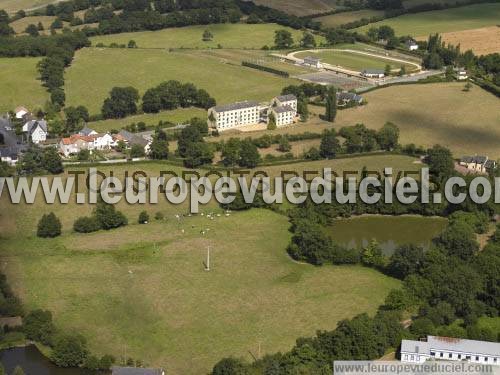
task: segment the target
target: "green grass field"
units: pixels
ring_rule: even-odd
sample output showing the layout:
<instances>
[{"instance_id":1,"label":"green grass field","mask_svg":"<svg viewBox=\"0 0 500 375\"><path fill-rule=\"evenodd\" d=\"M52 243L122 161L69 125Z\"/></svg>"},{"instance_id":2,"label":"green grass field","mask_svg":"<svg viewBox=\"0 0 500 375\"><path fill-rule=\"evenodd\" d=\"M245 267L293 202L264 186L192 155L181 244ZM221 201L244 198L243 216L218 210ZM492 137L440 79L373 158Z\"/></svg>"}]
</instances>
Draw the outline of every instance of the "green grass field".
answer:
<instances>
[{"instance_id":1,"label":"green grass field","mask_svg":"<svg viewBox=\"0 0 500 375\"><path fill-rule=\"evenodd\" d=\"M38 25L39 22L41 22L46 32L52 23L56 18L55 16L31 16L29 17L25 17L15 21L16 22L9 23L16 33L24 33L27 26L31 24Z\"/></svg>"},{"instance_id":2,"label":"green grass field","mask_svg":"<svg viewBox=\"0 0 500 375\"><path fill-rule=\"evenodd\" d=\"M157 125L159 121L168 121L175 124L184 123L194 117L206 118L207 114L205 110L197 108L188 108L182 109L183 108L170 111L164 111L157 114L143 114L134 116L130 116L124 119L113 119L90 122L86 125L98 132L106 132L114 129L119 130L124 127L133 123L143 122L147 125Z\"/></svg>"},{"instance_id":3,"label":"green grass field","mask_svg":"<svg viewBox=\"0 0 500 375\"><path fill-rule=\"evenodd\" d=\"M86 105L91 113L99 112L103 102L113 87L118 86L132 86L138 89L141 95L148 89L164 81L174 79L184 82L192 82L200 88L204 88L220 103L226 103L241 100L269 100L280 93L282 88L296 81L291 79L284 79L271 74L230 64L214 59L207 59L194 54L155 50L105 49L87 48L77 52L73 64L66 70L65 79L65 86L67 101L67 105Z\"/></svg>"},{"instance_id":4,"label":"green grass field","mask_svg":"<svg viewBox=\"0 0 500 375\"><path fill-rule=\"evenodd\" d=\"M337 4L335 0L296 0L292 1L286 0L256 0L255 3L259 5L262 5L281 10L287 13L299 16L305 16L322 13L328 12L334 9Z\"/></svg>"},{"instance_id":5,"label":"green grass field","mask_svg":"<svg viewBox=\"0 0 500 375\"><path fill-rule=\"evenodd\" d=\"M383 16L385 11L380 11L369 9L363 9L363 10L344 12L315 18L314 20L321 22L323 26L328 27L337 27L341 25L356 21L364 18L369 19L373 17Z\"/></svg>"},{"instance_id":6,"label":"green grass field","mask_svg":"<svg viewBox=\"0 0 500 375\"><path fill-rule=\"evenodd\" d=\"M313 54L310 52L304 52L294 55L299 58L302 58L313 55L321 59L321 61L332 65L340 66L344 68L356 71L361 71L365 69L384 69L387 64L391 65L391 69L399 69L403 64L407 71L415 69L414 65L395 62L390 60L385 59L372 56L365 55L344 51L334 51L330 50L328 51L321 51Z\"/></svg>"},{"instance_id":7,"label":"green grass field","mask_svg":"<svg viewBox=\"0 0 500 375\"><path fill-rule=\"evenodd\" d=\"M11 110L21 105L31 109L35 107L42 107L48 99L49 95L43 87L38 79L39 75L36 66L40 58L0 58L0 85L2 94L0 96L0 112L4 112Z\"/></svg>"},{"instance_id":8,"label":"green grass field","mask_svg":"<svg viewBox=\"0 0 500 375\"><path fill-rule=\"evenodd\" d=\"M0 0L0 9L3 9L10 13L14 13L19 10L23 9L25 10L43 6L57 1L51 0Z\"/></svg>"},{"instance_id":9,"label":"green grass field","mask_svg":"<svg viewBox=\"0 0 500 375\"><path fill-rule=\"evenodd\" d=\"M500 158L500 150L498 146L500 139L500 107L498 98L476 86L469 92L463 92L464 83L445 83L443 84L425 84L394 86L377 90L363 95L369 103L365 106L339 111L335 126L351 125L362 123L371 128L380 128L387 120L397 124L401 131L399 140L403 143L413 143L418 145L429 146L439 143L451 149L457 157L469 154L484 154L493 159ZM324 108L319 108L320 113L324 113Z\"/></svg>"},{"instance_id":10,"label":"green grass field","mask_svg":"<svg viewBox=\"0 0 500 375\"><path fill-rule=\"evenodd\" d=\"M370 27L378 27L382 25L388 25L395 29L397 35L426 36L433 33L440 33L472 29L497 25L500 18L500 3L486 3L442 10L425 12L413 14L408 14L364 26L355 30L366 32Z\"/></svg>"},{"instance_id":11,"label":"green grass field","mask_svg":"<svg viewBox=\"0 0 500 375\"><path fill-rule=\"evenodd\" d=\"M285 249L290 237L287 217L265 210L254 210L208 219L204 216L185 217L179 223L173 215L186 212L186 207L163 204L153 206L119 204L119 208L129 217L130 225L114 231L80 235L72 233L71 224L75 218L90 213L90 206L77 204L48 206L39 200L32 206L20 205L13 207L3 197L0 201L0 242L2 267L13 287L29 308L45 308L53 311L56 325L61 329L83 333L88 338L90 349L99 354L111 353L118 357L141 358L148 365L164 366L170 374L205 374L218 359L231 355L251 359L251 354L258 355L259 345L263 354L288 350L299 336L312 336L317 329L333 329L339 320L363 312L374 313L390 289L399 286L398 282L374 270L361 267L315 267L294 262L287 256ZM381 156L306 163L290 166L295 171L308 170L331 166L338 170L360 168L364 165L380 169L389 164L401 167L415 166L412 158L402 156L391 159ZM39 216L53 210L63 221L63 235L56 239L42 240L34 237L34 229ZM104 166L100 169L107 174L112 170L119 177L126 171L142 170L151 175L158 175L161 170L180 170L165 164L149 163L126 166ZM163 222L153 221L147 225L135 224L139 211L146 209L152 215L159 210L167 216ZM211 272L203 271L207 245L211 246ZM280 171L270 168L269 175L276 175ZM210 228L204 237L200 230Z\"/></svg>"},{"instance_id":12,"label":"green grass field","mask_svg":"<svg viewBox=\"0 0 500 375\"><path fill-rule=\"evenodd\" d=\"M135 40L137 44L140 48L215 48L220 44L224 48L250 48L259 49L265 45L270 47L274 45L274 35L276 30L285 29L291 32L296 43L300 42L303 32L275 24L216 24L212 25L190 26L187 27L166 29L158 31L149 31L99 36L91 38L93 46L100 42L110 46L111 43L126 44L131 40ZM214 37L212 41L206 42L202 41L202 35L205 30L211 31ZM318 43L322 40L318 36Z\"/></svg>"}]
</instances>

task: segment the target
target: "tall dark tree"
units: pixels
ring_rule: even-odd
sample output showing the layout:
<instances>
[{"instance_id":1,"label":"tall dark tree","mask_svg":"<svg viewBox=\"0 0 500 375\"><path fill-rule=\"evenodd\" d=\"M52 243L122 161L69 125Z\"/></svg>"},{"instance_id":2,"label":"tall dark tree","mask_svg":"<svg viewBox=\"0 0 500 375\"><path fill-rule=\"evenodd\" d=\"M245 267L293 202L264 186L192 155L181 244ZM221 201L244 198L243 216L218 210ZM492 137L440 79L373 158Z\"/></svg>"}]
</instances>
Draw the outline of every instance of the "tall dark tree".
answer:
<instances>
[{"instance_id":1,"label":"tall dark tree","mask_svg":"<svg viewBox=\"0 0 500 375\"><path fill-rule=\"evenodd\" d=\"M338 139L337 140L335 129L325 130L322 136L320 146L320 153L321 157L331 159L335 158L336 155L340 149L340 145Z\"/></svg>"},{"instance_id":2,"label":"tall dark tree","mask_svg":"<svg viewBox=\"0 0 500 375\"><path fill-rule=\"evenodd\" d=\"M336 117L337 111L337 95L336 90L333 86L328 89L327 93L326 102L325 116L325 120L330 122L334 122Z\"/></svg>"},{"instance_id":3,"label":"tall dark tree","mask_svg":"<svg viewBox=\"0 0 500 375\"><path fill-rule=\"evenodd\" d=\"M102 113L104 118L122 118L137 112L137 102L139 99L139 94L136 88L130 87L114 87L111 91L109 96L104 102L102 108Z\"/></svg>"},{"instance_id":4,"label":"tall dark tree","mask_svg":"<svg viewBox=\"0 0 500 375\"><path fill-rule=\"evenodd\" d=\"M448 148L438 145L436 145L427 151L427 155L425 159L426 162L429 166L429 172L433 175L438 178L447 177L452 175L454 171L454 160L451 152Z\"/></svg>"},{"instance_id":5,"label":"tall dark tree","mask_svg":"<svg viewBox=\"0 0 500 375\"><path fill-rule=\"evenodd\" d=\"M283 29L275 31L275 47L278 49L287 49L293 46L294 41L292 35L289 30Z\"/></svg>"},{"instance_id":6,"label":"tall dark tree","mask_svg":"<svg viewBox=\"0 0 500 375\"><path fill-rule=\"evenodd\" d=\"M250 139L246 139L241 142L240 155L240 159L238 164L242 167L249 168L254 168L257 166L261 159L258 149L254 143Z\"/></svg>"}]
</instances>

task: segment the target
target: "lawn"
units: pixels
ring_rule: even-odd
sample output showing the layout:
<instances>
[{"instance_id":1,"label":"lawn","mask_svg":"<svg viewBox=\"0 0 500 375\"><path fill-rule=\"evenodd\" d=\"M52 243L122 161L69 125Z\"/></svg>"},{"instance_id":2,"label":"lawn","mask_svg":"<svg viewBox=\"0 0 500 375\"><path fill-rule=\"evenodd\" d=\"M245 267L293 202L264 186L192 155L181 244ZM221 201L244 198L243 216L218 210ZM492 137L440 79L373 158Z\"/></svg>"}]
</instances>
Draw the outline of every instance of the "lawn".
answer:
<instances>
[{"instance_id":1,"label":"lawn","mask_svg":"<svg viewBox=\"0 0 500 375\"><path fill-rule=\"evenodd\" d=\"M231 355L251 359L251 355L270 353L288 350L299 336L312 336L317 329L333 329L338 321L362 312L374 313L390 289L399 286L398 282L374 270L361 267L315 267L291 261L285 250L290 236L287 217L265 210L254 210L208 219L204 216L184 217L179 223L173 215L185 212L185 208L163 204L156 207L120 204L119 209L126 213L131 224L123 229L86 235L73 234L70 228L75 217L88 213L91 209L87 205L48 206L39 200L32 206L9 206L3 197L0 201L0 242L2 266L14 288L29 308L45 308L53 311L57 328L84 333L89 341L90 348L97 353L111 353L118 357L140 358L148 365L164 366L170 374L205 374L219 358ZM360 168L365 165L383 168L389 160L386 156L308 163L287 167L294 170L313 169L330 165L338 168ZM47 240L36 239L33 234L36 222L41 214L52 210L63 220L63 237ZM160 162L126 166L103 166L102 171L120 176L126 171L143 170L152 176L162 170L178 170ZM144 209L151 214L161 210L167 217L164 221L141 225L135 224L138 212ZM207 245L211 246L211 272L203 271ZM395 165L412 165L412 158L396 157ZM210 228L204 237L200 230Z\"/></svg>"},{"instance_id":2,"label":"lawn","mask_svg":"<svg viewBox=\"0 0 500 375\"><path fill-rule=\"evenodd\" d=\"M48 99L48 94L38 79L39 76L36 65L40 60L40 58L0 58L0 85L2 93L0 96L0 112L11 110L21 105L31 109L35 107L42 107Z\"/></svg>"},{"instance_id":3,"label":"lawn","mask_svg":"<svg viewBox=\"0 0 500 375\"><path fill-rule=\"evenodd\" d=\"M88 123L87 126L99 132L106 132L114 129L119 130L124 127L133 123L144 122L148 126L152 125L156 126L159 121L167 121L175 124L184 123L194 117L206 118L207 114L205 110L197 108L186 108L184 109L180 109L169 111L165 111L155 114L145 114L130 116L124 119L112 119L93 122Z\"/></svg>"},{"instance_id":4,"label":"lawn","mask_svg":"<svg viewBox=\"0 0 500 375\"><path fill-rule=\"evenodd\" d=\"M369 19L373 17L378 17L384 15L384 11L380 11L369 9L364 9L362 10L343 12L335 14L319 17L313 20L321 22L324 27L337 27L341 25L356 21L364 18Z\"/></svg>"},{"instance_id":5,"label":"lawn","mask_svg":"<svg viewBox=\"0 0 500 375\"><path fill-rule=\"evenodd\" d=\"M500 3L486 3L442 10L408 14L375 23L356 29L356 30L365 32L372 27L378 27L382 25L388 25L394 28L397 35L427 36L433 33L441 33L473 29L484 27L497 25L500 18Z\"/></svg>"},{"instance_id":6,"label":"lawn","mask_svg":"<svg viewBox=\"0 0 500 375\"><path fill-rule=\"evenodd\" d=\"M74 63L66 71L65 77L66 81L65 88L68 105L86 105L91 113L99 112L103 102L113 87L118 86L132 86L138 89L141 95L148 89L164 81L174 79L184 82L192 82L200 88L206 89L220 104L248 99L263 101L270 100L281 92L282 88L297 81L280 77L253 69L232 65L216 59L208 59L201 56L187 53L156 50L104 49L86 48L77 52Z\"/></svg>"},{"instance_id":7,"label":"lawn","mask_svg":"<svg viewBox=\"0 0 500 375\"><path fill-rule=\"evenodd\" d=\"M500 158L500 150L498 146L500 142L500 99L476 86L469 92L463 92L464 83L444 83L442 84L421 84L394 86L373 91L363 95L368 102L366 106L339 111L337 117L336 126L351 125L362 123L371 128L380 128L386 121L390 121L398 125L401 131L400 139L403 144L414 143L418 145L429 146L439 143L450 148L456 157L460 157L466 154L486 154L492 159ZM320 112L324 113L324 108L318 108Z\"/></svg>"},{"instance_id":8,"label":"lawn","mask_svg":"<svg viewBox=\"0 0 500 375\"><path fill-rule=\"evenodd\" d=\"M45 30L48 30L53 22L56 18L55 16L31 16L29 17L25 17L10 23L10 25L16 33L24 33L28 25L33 24L37 26L39 22L41 22Z\"/></svg>"},{"instance_id":9,"label":"lawn","mask_svg":"<svg viewBox=\"0 0 500 375\"><path fill-rule=\"evenodd\" d=\"M109 46L111 43L126 44L131 40L135 40L139 48L217 48L219 44L224 48L250 48L259 49L265 45L270 47L274 45L274 36L276 30L285 29L291 32L296 42L300 40L303 32L275 24L214 24L212 25L188 26L188 27L164 29L157 31L148 31L91 37L92 44L102 43ZM202 36L205 30L209 30L213 35L213 40L208 42L202 41ZM318 36L318 43L321 39Z\"/></svg>"},{"instance_id":10,"label":"lawn","mask_svg":"<svg viewBox=\"0 0 500 375\"><path fill-rule=\"evenodd\" d=\"M313 53L309 51L296 54L295 57L302 58L313 55L319 58L323 62L333 65L356 71L361 71L365 69L384 69L387 64L391 65L391 69L395 69L399 70L402 64L406 67L407 71L415 69L415 65L399 63L379 57L371 56L346 51L332 50L326 50L324 51L318 50L318 52L313 54Z\"/></svg>"}]
</instances>

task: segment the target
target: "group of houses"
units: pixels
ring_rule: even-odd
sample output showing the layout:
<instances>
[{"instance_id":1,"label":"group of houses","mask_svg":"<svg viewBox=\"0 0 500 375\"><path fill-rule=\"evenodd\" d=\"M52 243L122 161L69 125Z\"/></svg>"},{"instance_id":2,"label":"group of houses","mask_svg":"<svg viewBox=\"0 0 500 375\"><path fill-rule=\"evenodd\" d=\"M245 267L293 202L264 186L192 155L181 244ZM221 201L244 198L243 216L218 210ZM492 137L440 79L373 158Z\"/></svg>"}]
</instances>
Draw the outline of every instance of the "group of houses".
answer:
<instances>
[{"instance_id":1,"label":"group of houses","mask_svg":"<svg viewBox=\"0 0 500 375\"><path fill-rule=\"evenodd\" d=\"M402 362L415 363L423 363L432 360L459 361L489 365L500 365L500 343L447 337L431 336L427 336L426 341L406 340L402 340L400 353Z\"/></svg>"},{"instance_id":2,"label":"group of houses","mask_svg":"<svg viewBox=\"0 0 500 375\"><path fill-rule=\"evenodd\" d=\"M475 156L463 156L460 161L459 165L474 173L488 173L488 171L495 169L497 165L496 161L489 159L488 156L481 156L477 155Z\"/></svg>"},{"instance_id":3,"label":"group of houses","mask_svg":"<svg viewBox=\"0 0 500 375\"><path fill-rule=\"evenodd\" d=\"M208 125L220 132L228 130L261 123L268 124L273 118L277 127L289 126L297 121L297 98L293 95L282 95L272 99L270 103L261 103L254 101L245 101L217 106L213 107L208 110Z\"/></svg>"}]
</instances>

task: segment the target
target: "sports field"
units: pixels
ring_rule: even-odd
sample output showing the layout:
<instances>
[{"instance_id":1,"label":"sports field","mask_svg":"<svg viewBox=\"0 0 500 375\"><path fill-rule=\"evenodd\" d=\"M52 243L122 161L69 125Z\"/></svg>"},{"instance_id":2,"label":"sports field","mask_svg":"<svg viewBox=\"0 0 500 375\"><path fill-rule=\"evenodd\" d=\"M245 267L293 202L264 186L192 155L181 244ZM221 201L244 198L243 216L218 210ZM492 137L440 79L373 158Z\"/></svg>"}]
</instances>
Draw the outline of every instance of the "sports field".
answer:
<instances>
[{"instance_id":1,"label":"sports field","mask_svg":"<svg viewBox=\"0 0 500 375\"><path fill-rule=\"evenodd\" d=\"M287 217L265 210L253 210L209 219L204 216L185 217L179 221L173 215L186 212L186 208L164 204L149 206L120 204L118 208L128 216L131 225L114 231L82 235L72 234L71 225L75 218L91 212L87 205L49 206L39 201L32 206L9 206L3 197L0 201L0 240L2 267L13 287L29 308L47 308L53 311L56 325L61 328L80 332L87 337L91 349L99 354L111 353L118 357L140 358L148 365L162 365L171 374L205 374L218 359L231 355L249 359L260 354L288 350L299 336L311 336L318 329L334 329L338 320L363 312L373 313L390 289L398 286L398 282L374 270L361 267L316 267L291 261L285 250L290 236ZM313 170L329 165L337 170L367 167L380 169L384 166L415 167L411 157L367 157L355 159L304 163L292 166L294 170ZM33 235L39 215L54 210L63 222L63 237L41 241ZM122 176L125 171L143 170L149 175L158 175L160 171L179 169L165 164L148 163L128 166L112 166L100 168L106 174L112 170L116 176ZM135 224L138 213L144 208L152 215L159 210L167 216L165 220L144 225ZM211 272L204 271L203 263L209 244L211 248Z\"/></svg>"},{"instance_id":2,"label":"sports field","mask_svg":"<svg viewBox=\"0 0 500 375\"><path fill-rule=\"evenodd\" d=\"M267 73L237 65L232 65L216 59L209 59L180 52L170 52L163 50L144 50L86 48L77 52L74 62L66 71L65 78L65 86L67 101L67 105L86 105L91 113L99 112L103 102L113 87L118 86L132 86L138 89L141 95L148 89L164 81L174 79L183 82L192 82L200 88L206 89L220 104L242 100L269 100L280 93L282 88L296 81L291 79L286 79Z\"/></svg>"},{"instance_id":3,"label":"sports field","mask_svg":"<svg viewBox=\"0 0 500 375\"><path fill-rule=\"evenodd\" d=\"M461 7L442 10L408 14L364 26L355 30L366 32L370 27L378 27L382 25L388 25L392 27L398 35L426 36L433 33L441 33L481 28L481 27L494 26L498 24L500 17L500 3L485 3Z\"/></svg>"},{"instance_id":4,"label":"sports field","mask_svg":"<svg viewBox=\"0 0 500 375\"><path fill-rule=\"evenodd\" d=\"M40 58L0 58L0 86L2 94L0 96L0 112L11 110L21 105L32 109L36 107L43 107L49 96L38 79L39 75L36 66Z\"/></svg>"},{"instance_id":5,"label":"sports field","mask_svg":"<svg viewBox=\"0 0 500 375\"><path fill-rule=\"evenodd\" d=\"M343 12L316 18L313 20L321 22L324 27L337 27L341 25L360 20L364 18L369 19L373 17L383 16L385 11L380 11L369 9L363 9L363 10Z\"/></svg>"},{"instance_id":6,"label":"sports field","mask_svg":"<svg viewBox=\"0 0 500 375\"><path fill-rule=\"evenodd\" d=\"M294 39L297 44L302 37L303 32L275 24L216 24L212 25L191 26L179 28L172 28L156 31L148 31L91 37L92 44L102 43L109 46L113 42L119 44L126 44L131 40L135 40L139 48L216 48L220 45L224 48L250 48L259 49L266 45L270 47L274 45L275 30L285 29L291 32ZM202 36L205 30L209 30L213 35L213 40L206 42L202 40ZM322 39L318 37L318 43Z\"/></svg>"},{"instance_id":7,"label":"sports field","mask_svg":"<svg viewBox=\"0 0 500 375\"><path fill-rule=\"evenodd\" d=\"M341 67L355 71L361 71L365 69L384 69L387 64L389 64L393 70L395 69L399 70L402 65L404 65L407 71L415 70L416 68L413 64L401 63L379 57L346 51L336 50L319 50L314 53L308 51L295 54L295 57L302 58L312 55L322 60L322 62Z\"/></svg>"}]
</instances>

